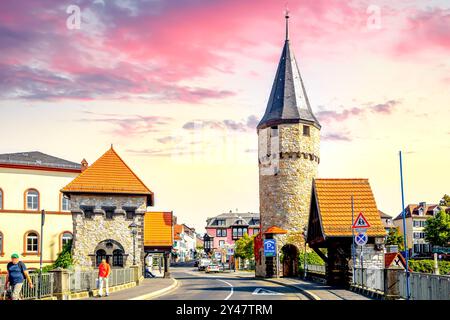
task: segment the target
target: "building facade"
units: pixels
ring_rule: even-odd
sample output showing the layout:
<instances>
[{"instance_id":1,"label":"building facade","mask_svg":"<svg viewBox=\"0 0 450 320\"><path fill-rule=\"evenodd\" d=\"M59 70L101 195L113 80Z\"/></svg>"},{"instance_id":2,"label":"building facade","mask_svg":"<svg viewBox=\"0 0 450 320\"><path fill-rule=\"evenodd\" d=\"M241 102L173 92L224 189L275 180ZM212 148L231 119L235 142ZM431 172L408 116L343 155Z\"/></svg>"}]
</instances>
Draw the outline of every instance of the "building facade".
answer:
<instances>
[{"instance_id":1,"label":"building facade","mask_svg":"<svg viewBox=\"0 0 450 320\"><path fill-rule=\"evenodd\" d=\"M213 237L212 248L210 249L217 249L227 247L234 247L235 241L241 238L245 234L251 236L259 234L260 230L260 218L259 213L235 213L231 211L228 213L224 213L214 217L208 218L207 221L206 231L209 237Z\"/></svg>"},{"instance_id":2,"label":"building facade","mask_svg":"<svg viewBox=\"0 0 450 320\"><path fill-rule=\"evenodd\" d=\"M432 256L432 245L425 240L424 226L427 220L432 217L441 210L446 210L447 207L434 204L426 204L426 202L421 202L418 204L410 204L405 208L406 212L406 237L408 249L411 256ZM393 219L394 225L399 228L400 233L403 235L403 221L402 212L398 216Z\"/></svg>"},{"instance_id":3,"label":"building facade","mask_svg":"<svg viewBox=\"0 0 450 320\"><path fill-rule=\"evenodd\" d=\"M120 157L112 147L81 174L61 190L70 200L70 208L72 216L74 238L72 248L72 254L75 266L84 269L96 268L104 257L113 267L142 266L144 261L144 217L147 207L153 205L153 194Z\"/></svg>"},{"instance_id":4,"label":"building facade","mask_svg":"<svg viewBox=\"0 0 450 320\"><path fill-rule=\"evenodd\" d=\"M259 192L262 238L276 238L277 246L281 249L285 246L294 246L296 250L291 250L294 256L303 243L303 232L308 220L313 180L317 174L318 165L320 161L320 132L321 126L312 111L301 75L289 41L289 15L286 15L286 36L283 49L265 113L257 127L258 139L259 171ZM269 277L274 275L275 261L273 257L266 258L263 254L258 254L262 257L256 264L256 276ZM280 234L268 234L267 229L276 227L288 232ZM262 252L262 247L254 249Z\"/></svg>"},{"instance_id":5,"label":"building facade","mask_svg":"<svg viewBox=\"0 0 450 320\"><path fill-rule=\"evenodd\" d=\"M174 229L174 240L172 260L174 263L179 262L186 262L191 261L195 259L197 254L197 235L194 228L189 227L185 224L175 224Z\"/></svg>"},{"instance_id":6,"label":"building facade","mask_svg":"<svg viewBox=\"0 0 450 320\"><path fill-rule=\"evenodd\" d=\"M0 154L0 272L4 271L12 253L18 253L29 269L39 268L40 255L42 251L44 265L53 263L56 259L64 244L72 240L73 228L68 198L63 196L60 189L81 173L82 168L88 164L83 160L83 165L38 152L24 152L22 153ZM45 218L43 240L41 244L41 210L46 210Z\"/></svg>"},{"instance_id":7,"label":"building facade","mask_svg":"<svg viewBox=\"0 0 450 320\"><path fill-rule=\"evenodd\" d=\"M396 226L394 224L393 217L385 213L380 210L378 210L378 212L382 221L384 227L387 235L388 234L392 228L396 228Z\"/></svg>"}]
</instances>

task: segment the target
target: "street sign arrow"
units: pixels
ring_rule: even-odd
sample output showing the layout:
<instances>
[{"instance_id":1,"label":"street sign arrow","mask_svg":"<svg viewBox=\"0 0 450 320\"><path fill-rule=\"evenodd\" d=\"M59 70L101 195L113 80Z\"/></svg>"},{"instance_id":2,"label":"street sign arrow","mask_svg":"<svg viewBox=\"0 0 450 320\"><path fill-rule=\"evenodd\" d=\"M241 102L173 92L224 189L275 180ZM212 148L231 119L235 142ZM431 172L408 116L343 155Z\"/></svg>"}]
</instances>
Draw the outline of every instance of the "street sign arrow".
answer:
<instances>
[{"instance_id":1,"label":"street sign arrow","mask_svg":"<svg viewBox=\"0 0 450 320\"><path fill-rule=\"evenodd\" d=\"M362 213L361 211L355 220L352 226L353 229L364 228L369 228L370 226L370 225L367 220Z\"/></svg>"},{"instance_id":2,"label":"street sign arrow","mask_svg":"<svg viewBox=\"0 0 450 320\"><path fill-rule=\"evenodd\" d=\"M256 295L283 295L285 294L277 292L263 288L256 288L254 292L251 294Z\"/></svg>"}]
</instances>

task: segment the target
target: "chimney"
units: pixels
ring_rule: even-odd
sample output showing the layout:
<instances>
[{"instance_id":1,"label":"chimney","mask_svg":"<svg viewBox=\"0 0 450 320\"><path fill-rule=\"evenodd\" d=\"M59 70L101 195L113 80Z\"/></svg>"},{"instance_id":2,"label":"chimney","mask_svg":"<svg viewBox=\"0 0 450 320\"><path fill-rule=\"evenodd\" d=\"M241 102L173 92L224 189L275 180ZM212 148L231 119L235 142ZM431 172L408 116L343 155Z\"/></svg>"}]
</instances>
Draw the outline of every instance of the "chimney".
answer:
<instances>
[{"instance_id":1,"label":"chimney","mask_svg":"<svg viewBox=\"0 0 450 320\"><path fill-rule=\"evenodd\" d=\"M88 161L87 163L86 159L83 159L81 162L81 172L82 172L88 168Z\"/></svg>"}]
</instances>

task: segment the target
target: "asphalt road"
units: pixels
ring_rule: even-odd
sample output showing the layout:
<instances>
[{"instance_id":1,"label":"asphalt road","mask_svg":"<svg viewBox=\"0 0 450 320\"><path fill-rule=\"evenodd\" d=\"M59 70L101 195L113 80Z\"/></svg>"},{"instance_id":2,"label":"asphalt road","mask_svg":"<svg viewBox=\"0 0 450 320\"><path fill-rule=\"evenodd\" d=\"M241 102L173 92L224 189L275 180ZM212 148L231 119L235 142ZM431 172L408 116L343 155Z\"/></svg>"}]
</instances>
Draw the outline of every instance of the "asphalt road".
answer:
<instances>
[{"instance_id":1,"label":"asphalt road","mask_svg":"<svg viewBox=\"0 0 450 320\"><path fill-rule=\"evenodd\" d=\"M188 299L197 300L245 300L249 301L254 300L308 300L308 298L296 289L279 285L262 280L256 279L250 274L248 277L242 278L233 273L227 273L207 274L203 271L199 271L192 266L173 266L171 269L171 274L179 283L178 287L171 291L155 299L156 300L184 300Z\"/></svg>"}]
</instances>

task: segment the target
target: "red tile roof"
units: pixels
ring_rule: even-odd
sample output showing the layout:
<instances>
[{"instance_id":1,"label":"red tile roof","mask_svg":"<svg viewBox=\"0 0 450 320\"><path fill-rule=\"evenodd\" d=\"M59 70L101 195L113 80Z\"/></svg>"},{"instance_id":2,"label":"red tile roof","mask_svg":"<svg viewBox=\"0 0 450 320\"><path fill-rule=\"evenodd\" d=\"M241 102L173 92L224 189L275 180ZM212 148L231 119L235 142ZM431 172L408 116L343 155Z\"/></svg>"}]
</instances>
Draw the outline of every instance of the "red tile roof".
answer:
<instances>
[{"instance_id":1,"label":"red tile roof","mask_svg":"<svg viewBox=\"0 0 450 320\"><path fill-rule=\"evenodd\" d=\"M289 231L283 229L276 226L272 226L268 228L264 233L267 234L285 234Z\"/></svg>"}]
</instances>

